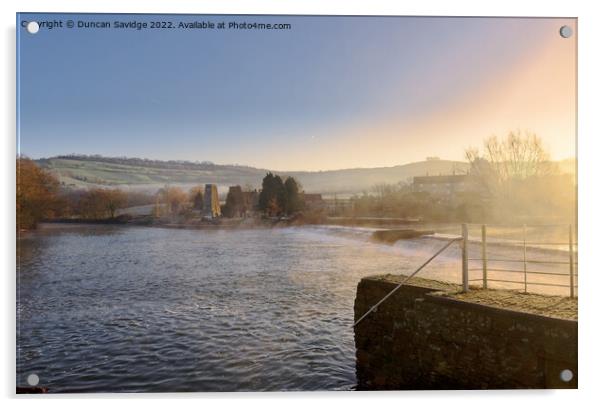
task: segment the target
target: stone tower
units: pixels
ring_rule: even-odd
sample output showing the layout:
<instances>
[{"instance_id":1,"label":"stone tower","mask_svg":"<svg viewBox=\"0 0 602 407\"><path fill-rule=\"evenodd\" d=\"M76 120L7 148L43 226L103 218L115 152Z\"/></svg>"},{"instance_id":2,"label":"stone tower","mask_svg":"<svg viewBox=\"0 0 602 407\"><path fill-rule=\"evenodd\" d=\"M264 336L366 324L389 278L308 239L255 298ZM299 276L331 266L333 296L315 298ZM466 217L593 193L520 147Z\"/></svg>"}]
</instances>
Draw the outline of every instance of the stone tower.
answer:
<instances>
[{"instance_id":1,"label":"stone tower","mask_svg":"<svg viewBox=\"0 0 602 407\"><path fill-rule=\"evenodd\" d=\"M215 218L221 216L221 212L218 194L217 186L214 184L206 184L205 187L204 199L203 214L204 217Z\"/></svg>"}]
</instances>

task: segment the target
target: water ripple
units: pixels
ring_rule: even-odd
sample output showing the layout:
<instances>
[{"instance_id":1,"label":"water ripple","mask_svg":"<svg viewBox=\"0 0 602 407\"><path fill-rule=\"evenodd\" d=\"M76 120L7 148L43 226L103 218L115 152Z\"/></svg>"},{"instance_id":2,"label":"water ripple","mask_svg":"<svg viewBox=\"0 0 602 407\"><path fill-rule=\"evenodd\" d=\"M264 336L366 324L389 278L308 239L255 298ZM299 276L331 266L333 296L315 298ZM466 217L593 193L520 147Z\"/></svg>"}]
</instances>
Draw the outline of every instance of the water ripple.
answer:
<instances>
[{"instance_id":1,"label":"water ripple","mask_svg":"<svg viewBox=\"0 0 602 407\"><path fill-rule=\"evenodd\" d=\"M17 353L17 382L23 386L29 373L38 373L41 385L55 392L259 391L294 390L349 390L355 385L355 358L352 327L354 298L358 280L367 275L406 272L424 259L424 240L408 242L405 246L377 245L369 241L370 230L299 228L269 230L209 231L103 226L81 226L41 231L23 240L20 246ZM459 269L453 254L434 264L433 275L456 278Z\"/></svg>"}]
</instances>

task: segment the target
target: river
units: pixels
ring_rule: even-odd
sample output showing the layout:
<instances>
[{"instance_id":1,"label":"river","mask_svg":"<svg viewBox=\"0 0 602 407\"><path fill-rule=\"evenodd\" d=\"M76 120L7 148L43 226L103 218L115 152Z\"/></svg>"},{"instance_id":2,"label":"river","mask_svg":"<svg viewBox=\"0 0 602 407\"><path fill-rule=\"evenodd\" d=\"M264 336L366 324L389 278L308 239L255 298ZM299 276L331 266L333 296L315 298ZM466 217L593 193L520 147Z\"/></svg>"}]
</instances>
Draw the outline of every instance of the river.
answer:
<instances>
[{"instance_id":1,"label":"river","mask_svg":"<svg viewBox=\"0 0 602 407\"><path fill-rule=\"evenodd\" d=\"M100 225L46 225L19 241L17 285L17 384L26 385L26 376L34 372L51 392L116 392L349 390L355 387L355 353L352 322L356 286L362 277L378 274L410 272L446 242L439 239L423 238L409 240L392 246L371 242L368 228L316 227L234 230L192 230ZM460 277L459 249L454 245L422 272L421 276L458 282Z\"/></svg>"}]
</instances>

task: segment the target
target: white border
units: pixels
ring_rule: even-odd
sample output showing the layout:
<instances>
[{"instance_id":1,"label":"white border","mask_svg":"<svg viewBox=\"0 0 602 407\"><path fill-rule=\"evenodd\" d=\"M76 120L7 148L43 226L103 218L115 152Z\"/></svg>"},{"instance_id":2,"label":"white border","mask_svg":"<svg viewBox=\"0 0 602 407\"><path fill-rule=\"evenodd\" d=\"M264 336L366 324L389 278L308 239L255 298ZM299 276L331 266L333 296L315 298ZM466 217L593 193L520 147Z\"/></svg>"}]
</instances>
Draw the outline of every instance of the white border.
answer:
<instances>
[{"instance_id":1,"label":"white border","mask_svg":"<svg viewBox=\"0 0 602 407\"><path fill-rule=\"evenodd\" d=\"M235 402L258 406L288 404L297 405L340 402L346 405L364 405L372 400L380 404L401 403L412 406L433 405L504 405L526 402L565 406L599 401L596 392L602 366L599 354L600 322L602 274L595 253L600 251L596 234L601 225L599 213L602 209L599 190L601 170L600 81L601 16L594 9L596 2L568 0L529 3L523 0L509 0L493 2L457 0L391 2L379 0L362 1L352 0L253 0L221 1L147 0L143 1L123 0L88 1L75 4L71 1L1 1L3 34L2 71L2 121L4 125L1 167L4 190L1 201L2 232L0 246L5 266L2 270L3 281L2 344L0 364L1 395L10 403L33 403L41 397L14 397L15 355L15 245L14 241L15 219L14 205L15 189L14 160L16 152L15 141L15 13L19 11L42 12L115 12L249 14L334 14L377 15L458 15L499 16L549 16L579 17L579 187L580 295L579 391L400 392L376 393L244 393L200 394L68 396L44 396L45 402L52 405L79 404L105 405L109 398L112 405L139 402L152 405L163 405L168 398L176 398L178 404L230 403Z\"/></svg>"}]
</instances>

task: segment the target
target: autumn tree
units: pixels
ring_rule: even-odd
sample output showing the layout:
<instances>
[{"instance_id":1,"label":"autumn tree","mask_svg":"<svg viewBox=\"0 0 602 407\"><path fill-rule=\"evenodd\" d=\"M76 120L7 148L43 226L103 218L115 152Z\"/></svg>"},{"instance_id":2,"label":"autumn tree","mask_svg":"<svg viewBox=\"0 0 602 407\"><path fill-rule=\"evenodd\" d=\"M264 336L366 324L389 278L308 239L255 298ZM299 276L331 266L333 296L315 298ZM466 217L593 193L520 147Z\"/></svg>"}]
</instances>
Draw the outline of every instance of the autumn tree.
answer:
<instances>
[{"instance_id":1,"label":"autumn tree","mask_svg":"<svg viewBox=\"0 0 602 407\"><path fill-rule=\"evenodd\" d=\"M180 212L185 206L186 202L188 201L188 197L181 188L177 187L166 186L160 189L157 193L157 202L164 207L167 208L168 213L172 214L176 214Z\"/></svg>"},{"instance_id":2,"label":"autumn tree","mask_svg":"<svg viewBox=\"0 0 602 407\"><path fill-rule=\"evenodd\" d=\"M126 206L127 202L127 194L118 188L112 189L94 188L87 191L81 196L79 206L79 211L82 217L90 219L102 219L107 217L114 218L117 210Z\"/></svg>"},{"instance_id":3,"label":"autumn tree","mask_svg":"<svg viewBox=\"0 0 602 407\"><path fill-rule=\"evenodd\" d=\"M56 177L49 172L39 167L31 160L24 157L19 157L16 162L17 188L16 198L17 230L24 229L35 228L38 222L45 218L53 216L57 209L57 194L59 187L59 183Z\"/></svg>"},{"instance_id":4,"label":"autumn tree","mask_svg":"<svg viewBox=\"0 0 602 407\"><path fill-rule=\"evenodd\" d=\"M104 196L106 208L109 214L110 218L114 218L117 210L122 208L126 205L127 201L127 196L121 189L116 188L104 191Z\"/></svg>"},{"instance_id":5,"label":"autumn tree","mask_svg":"<svg viewBox=\"0 0 602 407\"><path fill-rule=\"evenodd\" d=\"M99 188L94 188L85 192L80 199L79 206L79 211L82 217L90 219L100 219L105 217L107 211L102 190Z\"/></svg>"},{"instance_id":6,"label":"autumn tree","mask_svg":"<svg viewBox=\"0 0 602 407\"><path fill-rule=\"evenodd\" d=\"M192 187L189 191L189 201L193 209L198 210L202 210L203 208L203 187L201 186L194 186L196 187Z\"/></svg>"}]
</instances>

